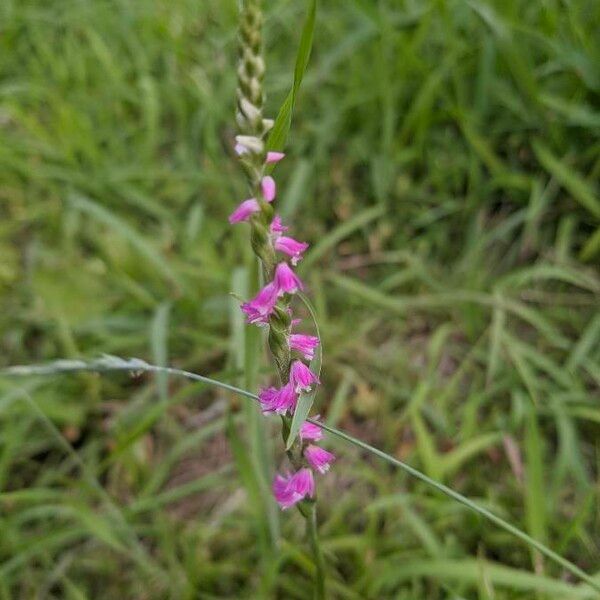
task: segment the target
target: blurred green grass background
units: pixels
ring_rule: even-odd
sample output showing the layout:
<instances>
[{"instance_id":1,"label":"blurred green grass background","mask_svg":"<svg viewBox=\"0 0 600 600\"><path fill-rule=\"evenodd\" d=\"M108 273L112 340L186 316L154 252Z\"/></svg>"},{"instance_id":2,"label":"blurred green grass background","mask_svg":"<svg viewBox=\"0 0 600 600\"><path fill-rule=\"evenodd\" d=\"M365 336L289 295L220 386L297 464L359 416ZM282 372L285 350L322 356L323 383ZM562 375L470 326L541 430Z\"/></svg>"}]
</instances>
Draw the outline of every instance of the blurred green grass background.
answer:
<instances>
[{"instance_id":1,"label":"blurred green grass background","mask_svg":"<svg viewBox=\"0 0 600 600\"><path fill-rule=\"evenodd\" d=\"M324 346L324 386L316 402L327 420L378 446L492 509L592 574L600 574L600 393L600 283L597 267L600 250L600 4L595 0L429 0L326 0L319 9L313 55L301 90L284 161L276 170L281 213L312 246L301 266L317 310ZM177 366L242 385L265 380L269 371L243 376L250 358L231 291L247 292L254 267L244 227L230 228L226 217L246 191L243 176L233 156L237 2L233 0L3 0L0 8L0 362L5 365L114 354ZM297 514L275 512L264 489L267 474L283 460L277 430L235 399L202 385L142 377L81 375L29 381L0 380L0 599L310 598L312 566ZM593 594L513 538L405 476L331 439L339 460L320 486L321 531L330 570L329 598L538 599L594 598ZM273 0L267 6L268 113L274 116L289 87L305 2Z\"/></svg>"}]
</instances>

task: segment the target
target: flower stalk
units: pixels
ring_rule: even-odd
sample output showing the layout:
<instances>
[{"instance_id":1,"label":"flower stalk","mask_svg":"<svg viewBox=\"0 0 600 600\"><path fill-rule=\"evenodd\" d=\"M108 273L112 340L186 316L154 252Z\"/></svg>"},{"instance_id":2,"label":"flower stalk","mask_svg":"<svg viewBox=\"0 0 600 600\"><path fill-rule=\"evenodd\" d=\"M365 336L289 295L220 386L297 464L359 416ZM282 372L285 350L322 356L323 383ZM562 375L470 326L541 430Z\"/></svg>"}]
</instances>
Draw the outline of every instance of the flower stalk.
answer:
<instances>
[{"instance_id":1,"label":"flower stalk","mask_svg":"<svg viewBox=\"0 0 600 600\"><path fill-rule=\"evenodd\" d=\"M283 441L287 439L300 393L311 392L321 381L304 361L310 361L320 341L318 337L291 331L302 320L293 318L293 301L296 294L304 289L304 284L294 270L309 245L283 234L289 229L275 212L276 182L267 172L267 167L284 159L284 153L267 151L265 139L274 122L263 115L264 99L263 81L265 72L262 35L262 0L241 0L236 121L240 132L236 137L235 149L247 178L250 196L241 202L229 217L230 224L246 222L250 225L250 240L253 251L260 261L264 281L268 282L255 296L241 305L247 324L268 328L268 344L277 375L278 385L264 388L257 394L264 414L274 413L281 416ZM325 565L318 537L315 475L325 474L336 457L315 444L323 435L318 425L306 422L302 426L299 435L286 455L294 471L276 475L273 484L273 495L283 511L295 505L306 521L307 534L314 557L316 578L315 598L325 598Z\"/></svg>"},{"instance_id":2,"label":"flower stalk","mask_svg":"<svg viewBox=\"0 0 600 600\"><path fill-rule=\"evenodd\" d=\"M309 509L310 511L307 517L307 532L315 562L315 583L315 600L325 600L325 563L318 535L318 529L316 509L316 502Z\"/></svg>"}]
</instances>

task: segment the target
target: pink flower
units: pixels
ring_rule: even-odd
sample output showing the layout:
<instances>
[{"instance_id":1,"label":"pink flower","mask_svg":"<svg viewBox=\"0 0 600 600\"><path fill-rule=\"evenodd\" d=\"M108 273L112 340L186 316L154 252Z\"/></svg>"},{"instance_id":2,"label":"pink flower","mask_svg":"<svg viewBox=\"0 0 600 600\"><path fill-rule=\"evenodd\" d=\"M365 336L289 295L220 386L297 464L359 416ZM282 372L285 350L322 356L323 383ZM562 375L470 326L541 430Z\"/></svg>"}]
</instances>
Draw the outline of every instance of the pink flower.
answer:
<instances>
[{"instance_id":1,"label":"pink flower","mask_svg":"<svg viewBox=\"0 0 600 600\"><path fill-rule=\"evenodd\" d=\"M292 270L287 263L283 262L277 265L275 272L274 283L280 294L285 293L293 294L299 290L304 290L304 285L300 279Z\"/></svg>"},{"instance_id":2,"label":"pink flower","mask_svg":"<svg viewBox=\"0 0 600 600\"><path fill-rule=\"evenodd\" d=\"M270 176L264 176L261 181L261 186L262 192L264 199L268 202L272 202L276 195L276 185L274 179Z\"/></svg>"},{"instance_id":3,"label":"pink flower","mask_svg":"<svg viewBox=\"0 0 600 600\"><path fill-rule=\"evenodd\" d=\"M314 350L319 344L319 337L301 334L291 334L289 338L289 344L291 349L302 353L305 359L311 361L314 357Z\"/></svg>"},{"instance_id":4,"label":"pink flower","mask_svg":"<svg viewBox=\"0 0 600 600\"><path fill-rule=\"evenodd\" d=\"M289 383L279 389L272 387L264 389L259 392L259 400L263 413L269 413L274 412L280 414L284 414L288 412L292 413L296 407L297 395L291 383Z\"/></svg>"},{"instance_id":5,"label":"pink flower","mask_svg":"<svg viewBox=\"0 0 600 600\"><path fill-rule=\"evenodd\" d=\"M269 151L271 152L267 152L266 163L269 164L277 163L285 157L285 154L281 152L273 151Z\"/></svg>"},{"instance_id":6,"label":"pink flower","mask_svg":"<svg viewBox=\"0 0 600 600\"><path fill-rule=\"evenodd\" d=\"M320 426L314 424L307 421L305 421L302 425L300 429L299 436L302 441L320 441L323 437L323 432Z\"/></svg>"},{"instance_id":7,"label":"pink flower","mask_svg":"<svg viewBox=\"0 0 600 600\"><path fill-rule=\"evenodd\" d=\"M304 391L309 391L312 385L320 383L319 379L301 360L294 360L291 366L290 373L290 382L292 382L297 393Z\"/></svg>"},{"instance_id":8,"label":"pink flower","mask_svg":"<svg viewBox=\"0 0 600 600\"><path fill-rule=\"evenodd\" d=\"M275 239L274 244L275 249L286 254L291 257L291 261L294 266L302 259L302 255L309 245L308 243L298 241L290 237L282 236L280 235Z\"/></svg>"},{"instance_id":9,"label":"pink flower","mask_svg":"<svg viewBox=\"0 0 600 600\"><path fill-rule=\"evenodd\" d=\"M277 237L279 233L280 234L288 230L289 228L283 225L281 219L280 215L275 215L271 223L270 228L270 232L273 237Z\"/></svg>"},{"instance_id":10,"label":"pink flower","mask_svg":"<svg viewBox=\"0 0 600 600\"><path fill-rule=\"evenodd\" d=\"M287 509L294 505L306 497L314 497L315 488L313 475L309 468L304 468L293 474L284 476L276 475L274 479L272 488L276 501L283 510Z\"/></svg>"},{"instance_id":11,"label":"pink flower","mask_svg":"<svg viewBox=\"0 0 600 600\"><path fill-rule=\"evenodd\" d=\"M272 283L268 283L251 301L242 304L241 309L247 316L247 323L254 324L266 324L270 315L274 308L278 298L278 292L277 287Z\"/></svg>"},{"instance_id":12,"label":"pink flower","mask_svg":"<svg viewBox=\"0 0 600 600\"><path fill-rule=\"evenodd\" d=\"M259 204L255 198L249 198L251 199L244 200L229 217L229 223L234 224L240 222L249 220L250 216L256 212L260 210Z\"/></svg>"},{"instance_id":13,"label":"pink flower","mask_svg":"<svg viewBox=\"0 0 600 600\"><path fill-rule=\"evenodd\" d=\"M252 214L260 211L260 206L258 202L254 197L243 201L229 217L229 223L232 224L244 221L248 221ZM267 176L262 179L261 186L264 199L268 202L272 202L275 198L276 190L275 182L272 177Z\"/></svg>"},{"instance_id":14,"label":"pink flower","mask_svg":"<svg viewBox=\"0 0 600 600\"><path fill-rule=\"evenodd\" d=\"M315 445L310 444L304 449L304 455L311 467L322 474L326 473L330 468L331 464L335 459L335 456L331 453Z\"/></svg>"}]
</instances>

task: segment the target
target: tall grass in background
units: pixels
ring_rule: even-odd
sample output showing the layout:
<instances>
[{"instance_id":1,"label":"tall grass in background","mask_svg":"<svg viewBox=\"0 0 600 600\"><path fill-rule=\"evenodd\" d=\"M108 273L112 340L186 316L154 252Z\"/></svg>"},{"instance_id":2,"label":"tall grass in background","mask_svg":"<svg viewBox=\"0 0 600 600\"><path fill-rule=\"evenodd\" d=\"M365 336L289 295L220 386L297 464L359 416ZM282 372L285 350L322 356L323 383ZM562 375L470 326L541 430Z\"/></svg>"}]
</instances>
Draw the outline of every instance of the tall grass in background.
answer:
<instances>
[{"instance_id":1,"label":"tall grass in background","mask_svg":"<svg viewBox=\"0 0 600 600\"><path fill-rule=\"evenodd\" d=\"M341 425L471 497L593 573L598 571L597 519L598 343L598 150L596 4L438 3L355 2L323 6L316 31L316 49L298 108L291 153L297 165L285 172L284 216L296 215L313 247L302 264L309 279L327 353L324 400L328 425ZM224 301L230 289L243 296L254 274L243 237L226 233L222 223L242 189L222 157L229 147L235 3L130 4L125 2L32 4L4 4L2 45L2 237L2 342L7 364L103 353L144 356L160 365L172 364L255 389L261 365L248 366L237 318ZM290 518L282 522L268 508L244 444L270 444L246 410L228 412L229 399L197 383L182 387L158 371L155 378L30 379L17 389L11 378L2 382L0 594L4 597L110 597L119 594L184 597L309 596L312 567ZM482 598L595 597L590 587L574 585L534 547L530 549L422 486L342 447L322 528L333 597L478 597ZM276 99L289 87L290 46L301 17L295 4L280 1L269 11L269 58L276 64L267 83ZM224 446L224 431L233 443L233 458Z\"/></svg>"}]
</instances>

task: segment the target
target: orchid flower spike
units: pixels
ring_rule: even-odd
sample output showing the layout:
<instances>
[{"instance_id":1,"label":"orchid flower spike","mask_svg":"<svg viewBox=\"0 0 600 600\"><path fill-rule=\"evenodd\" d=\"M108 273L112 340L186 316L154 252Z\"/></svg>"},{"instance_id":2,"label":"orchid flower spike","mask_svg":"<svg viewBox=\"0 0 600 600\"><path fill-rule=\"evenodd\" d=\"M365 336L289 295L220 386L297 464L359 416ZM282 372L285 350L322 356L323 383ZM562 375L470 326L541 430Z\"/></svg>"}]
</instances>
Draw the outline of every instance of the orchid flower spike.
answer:
<instances>
[{"instance_id":1,"label":"orchid flower spike","mask_svg":"<svg viewBox=\"0 0 600 600\"><path fill-rule=\"evenodd\" d=\"M286 154L268 148L267 133L276 123L263 115L263 81L265 65L262 49L262 13L259 0L244 0L240 13L241 22L240 55L236 101L236 121L242 134L236 136L234 149L245 172L252 196L240 203L229 217L229 223L249 222L251 247L260 264L261 273L269 282L252 298L241 305L247 323L268 327L269 344L281 385L259 389L258 398L262 412L283 415L284 430L292 426L288 415L295 413L299 399L299 394L313 390L320 383L318 375L309 368L308 363L313 360L320 342L319 337L292 332L300 320L294 318L291 307L292 295L304 290L304 284L294 269L308 248L308 244L285 234L289 229L273 209L264 203L273 203L277 195L277 185L269 167L283 160ZM311 538L314 546L317 580L322 583L323 568L316 529L316 505L305 501L315 497L315 473L326 473L335 459L333 454L315 445L323 436L322 427L311 418L312 423L303 423L289 455L296 472L275 475L271 489L279 506L285 510L301 502L301 511L311 529Z\"/></svg>"}]
</instances>

